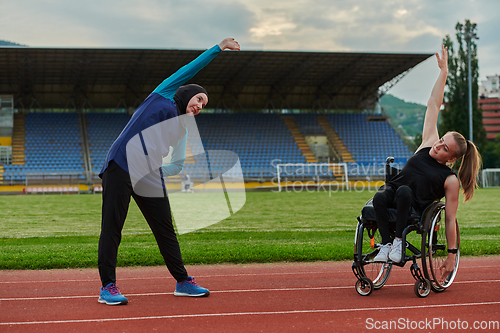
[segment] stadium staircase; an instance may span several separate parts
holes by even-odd
[[[88,138],[87,123],[84,114],[79,114],[78,118],[78,124],[80,132],[79,138],[82,143],[82,156],[84,167],[85,173],[85,177],[89,180],[91,176],[90,171],[92,168],[91,164],[89,147]]]
[[[190,144],[188,143],[186,147],[186,157],[184,163],[187,164],[194,164],[195,162],[193,150]]]
[[[330,124],[325,116],[319,114],[316,118],[326,135],[328,140],[333,148],[340,157],[342,162],[356,162],[352,155],[344,144],[343,142]]]
[[[0,167],[0,183],[3,183],[4,179],[4,175],[3,177],[4,171],[4,167],[2,164]]]
[[[284,122],[291,134],[298,147],[301,151],[302,154],[305,158],[307,163],[318,163],[318,161],[314,155],[314,154],[309,146],[306,141],[293,117],[289,116],[281,116]]]
[[[401,166],[405,164],[407,159],[413,154],[401,138],[390,125],[384,117],[372,116],[364,114],[348,114],[332,113],[324,116],[332,128],[334,128],[339,137],[352,155],[357,165],[371,166],[374,170],[378,169],[383,170],[383,163],[388,156],[395,156],[395,163]],[[367,175],[374,173],[366,171]]]
[[[23,114],[15,114],[14,119],[13,135],[12,148],[12,165],[25,165],[26,161],[25,160],[25,118]]]

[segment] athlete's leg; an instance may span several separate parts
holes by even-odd
[[[99,240],[98,253],[98,266],[103,288],[110,283],[116,283],[116,269],[118,248],[121,240],[121,232],[127,215],[132,189],[129,174],[123,170],[112,160],[103,175],[103,195],[101,232]]]
[[[394,207],[393,203],[396,192],[392,186],[386,184],[380,188],[373,198],[373,204],[377,222],[378,229],[382,237],[382,244],[387,244],[392,243],[389,227],[389,216],[388,209]]]
[[[134,199],[137,203],[140,209],[147,221],[154,235],[167,267],[174,278],[179,282],[185,281],[188,277],[182,258],[180,248],[173,225],[169,201],[167,197],[159,198],[148,198],[133,194]]]
[[[402,234],[407,225],[411,207],[412,203],[412,193],[411,189],[407,186],[403,185],[398,188],[396,192],[395,198],[394,200],[396,204],[397,213],[396,220],[396,227],[395,238],[402,238]]]

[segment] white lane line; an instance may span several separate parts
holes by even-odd
[[[333,274],[330,272],[323,272],[295,272],[273,273],[253,273],[231,274],[209,275],[194,275],[197,279],[202,278],[217,278],[234,277],[257,276],[268,276],[291,275],[298,275],[307,274],[311,275],[324,274]],[[96,278],[94,279],[84,279],[62,280],[58,280],[26,281],[0,281],[0,284],[7,284],[40,283],[49,283],[80,282],[94,282],[100,279]],[[157,277],[128,277],[120,278],[119,281],[132,280],[141,280],[164,279],[173,279],[169,276],[159,276]],[[352,272],[347,270],[345,271],[338,271],[333,273],[343,273]],[[164,274],[169,274],[166,270]]]
[[[154,316],[140,317],[111,318],[93,319],[69,320],[47,321],[5,322],[7,323],[0,323],[0,326],[21,325],[50,324],[86,323],[99,322],[128,321],[145,320],[171,319],[184,318],[222,317],[237,316],[264,315],[300,314],[328,313],[343,312],[377,311],[418,309],[441,308],[464,306],[494,305],[500,304],[500,300],[496,302],[460,303],[450,304],[429,305],[394,307],[357,308],[343,309],[302,310],[276,311],[250,312],[216,313],[195,314],[177,315]]]
[[[289,288],[252,289],[230,290],[210,291],[211,294],[220,293],[232,293],[255,292],[285,291],[297,291],[320,290],[345,289],[349,288],[353,288],[353,286],[345,287],[344,285],[339,287],[311,287]],[[88,294],[83,296],[58,296],[36,297],[9,298],[0,298],[0,301],[21,301],[44,300],[66,299],[89,298],[96,298],[99,296],[95,295],[89,296]],[[149,293],[123,294],[127,297],[142,296],[153,296],[172,295],[174,292],[163,292],[159,293]]]
[[[281,272],[271,273],[250,273],[230,274],[226,274],[194,275],[197,279],[202,278],[215,278],[234,277],[257,276],[269,276],[292,275],[302,275],[306,274],[311,275],[325,274],[344,273],[352,273],[352,270],[344,270],[340,271],[301,272],[287,272],[279,273]],[[44,283],[62,283],[89,282],[99,282],[98,276],[94,279],[87,279],[55,280],[45,280],[37,281],[35,280],[31,281],[27,280],[17,281],[0,281],[0,285],[3,284],[21,284]],[[168,273],[165,267],[165,276],[149,277],[124,277],[119,279],[120,281],[135,280],[169,279],[173,279],[169,276],[167,276]],[[460,267],[460,270],[468,269],[491,268],[498,268],[498,266],[472,266],[470,267]]]
[[[221,290],[209,291],[213,294],[255,292],[260,292],[301,291],[324,290],[350,289],[355,287],[351,284],[350,286],[320,287],[305,287],[283,288],[269,288],[251,289]],[[52,296],[30,297],[26,297],[0,298],[0,301],[24,301],[47,300],[69,299],[92,298],[98,298],[97,294],[95,295],[87,295],[65,296]],[[172,295],[174,292],[163,292],[159,293],[127,293],[124,295],[128,297],[143,296],[155,296]],[[481,280],[477,281],[454,281],[455,284],[484,283],[498,283],[500,280]],[[407,283],[403,284],[388,284],[384,287],[404,287],[413,286],[413,283]]]
[[[316,274],[332,274],[332,272],[320,272],[295,272],[273,273],[246,273],[236,274],[204,275],[193,275],[197,278],[210,278],[217,277],[215,278],[232,277],[257,276],[264,276],[287,275]],[[99,281],[98,276],[94,279],[84,279],[62,280],[54,280],[32,281],[0,281],[0,284],[9,284],[32,283],[50,283],[73,282],[90,282]],[[168,272],[165,268],[165,276],[149,277],[128,277],[120,278],[119,281],[132,280],[140,280],[163,279],[173,279],[169,276],[167,276]],[[338,273],[353,272],[351,271],[341,271]]]

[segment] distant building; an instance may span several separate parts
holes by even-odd
[[[493,139],[500,134],[500,78],[499,74],[494,76],[487,76],[487,80],[481,81],[481,85],[479,85],[479,96],[478,105],[483,111],[483,122],[487,135],[487,139]]]
[[[487,80],[485,80],[481,81],[481,85],[479,85],[479,94],[480,98],[500,98],[500,78],[499,74],[494,76],[487,76]]]

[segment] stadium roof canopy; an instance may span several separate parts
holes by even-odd
[[[393,84],[410,69],[431,56],[431,54],[356,53],[319,52],[224,51],[190,81],[202,85],[209,91],[209,108],[238,110],[247,109],[372,109],[380,86]],[[13,94],[16,108],[30,109],[47,108],[136,108],[160,82],[199,55],[203,51],[189,50],[117,49],[0,47],[0,94]]]

